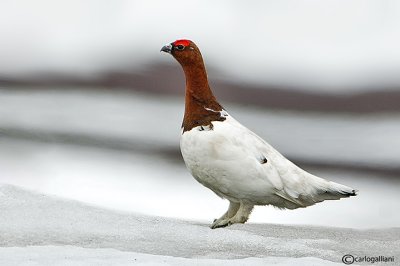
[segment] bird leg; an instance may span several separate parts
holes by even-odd
[[[230,201],[230,203],[228,209],[219,219],[215,219],[212,225],[211,226],[212,230],[213,229],[218,227],[213,227],[218,224],[222,221],[226,219],[232,218],[237,212],[239,210],[240,204],[240,203]]]
[[[245,223],[248,219],[254,207],[254,205],[241,202],[242,203],[236,203],[230,202],[229,208],[227,212],[220,218],[214,221],[214,223],[210,226],[212,229],[229,226],[235,223]],[[231,216],[232,214],[233,212],[233,216]]]

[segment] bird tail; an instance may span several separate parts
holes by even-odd
[[[277,192],[276,194],[285,200],[280,204],[276,207],[283,208],[293,209],[300,208],[310,206],[322,201],[327,200],[337,200],[339,199],[357,195],[357,190],[341,184],[330,181],[325,180],[321,178],[314,176],[309,176],[309,180],[313,180],[312,185],[308,187],[308,191],[304,193],[295,193],[285,188],[285,193]]]
[[[355,196],[356,196],[358,191],[354,189],[344,185],[330,181],[328,181],[328,189],[319,195],[321,195],[324,199],[322,200],[334,200],[346,197]]]

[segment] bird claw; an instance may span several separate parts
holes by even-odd
[[[229,219],[218,220],[216,219],[210,227],[211,229],[222,228],[229,226],[233,224],[233,222]]]

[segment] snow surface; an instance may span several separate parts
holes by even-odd
[[[0,138],[0,183],[6,183],[45,193],[77,200],[103,207],[125,211],[139,212],[144,214],[200,221],[207,223],[220,216],[227,210],[228,202],[217,197],[213,192],[199,184],[189,173],[181,160],[173,163],[155,154],[140,154],[130,151],[126,152],[88,147],[39,143],[28,141],[12,141]],[[388,178],[383,175],[364,173],[354,173],[343,171],[330,171],[315,169],[307,169],[331,180],[357,188],[361,191],[358,196],[335,201],[326,201],[304,209],[288,210],[281,210],[268,206],[257,206],[250,217],[250,222],[289,224],[298,224],[360,228],[394,227],[400,225],[400,214],[392,210],[397,209],[400,198],[398,191],[400,181],[395,178]]]
[[[177,147],[179,143],[180,129],[184,108],[183,98],[165,97],[161,98],[135,93],[127,93],[111,91],[86,91],[66,87],[56,91],[36,90],[12,90],[0,89],[0,133],[11,135],[20,132],[50,137],[57,134],[72,135],[76,140],[80,136],[90,136],[100,138],[102,142],[111,140],[158,145],[165,147]],[[302,158],[322,162],[340,163],[344,162],[359,165],[374,165],[388,168],[397,167],[400,163],[400,139],[397,134],[400,130],[400,114],[371,114],[359,115],[307,113],[300,112],[276,111],[248,107],[232,104],[223,104],[228,112],[239,121],[266,140],[286,156]]]
[[[86,91],[65,88],[59,91],[48,91],[0,90],[0,183],[6,183],[45,193],[77,200],[102,207],[151,215],[193,220],[209,223],[226,211],[228,203],[197,183],[188,172],[180,158],[170,158],[169,150],[178,153],[180,128],[183,111],[183,99],[165,97],[159,98],[135,93]],[[267,140],[285,155],[308,159],[313,162],[330,162],[340,161],[356,165],[377,165],[385,169],[398,166],[400,162],[400,116],[395,114],[355,116],[283,112],[274,112],[234,105],[228,108],[234,116]],[[337,201],[327,201],[305,209],[283,211],[270,207],[256,207],[249,222],[288,224],[299,224],[359,228],[395,227],[400,225],[400,213],[392,210],[398,209],[400,180],[389,178],[383,174],[307,168],[311,173],[353,187],[360,191],[359,196]],[[152,118],[148,119],[145,112],[151,112]]]
[[[234,225],[228,228],[216,230],[209,229],[207,224],[197,223],[174,219],[147,216],[104,209],[87,205],[77,202],[32,192],[11,185],[0,185],[0,265],[11,265],[225,265],[295,265],[341,265],[341,257],[346,254],[357,256],[375,256],[380,255],[400,257],[400,228],[373,230],[360,230],[323,227],[289,226],[270,224],[256,224]]]
[[[16,247],[0,248],[0,264],[9,266],[34,265],[47,265],[51,266],[58,265],[72,266],[95,265],[129,266],[134,265],[145,265],[149,266],[168,265],[202,265],[206,266],[223,265],[230,265],[234,266],[245,265],[263,266],[268,265],[275,265],[288,266],[297,265],[301,266],[320,265],[341,265],[340,263],[336,263],[316,258],[309,257],[297,258],[270,257],[262,258],[248,258],[227,260],[225,259],[198,259],[156,255],[123,251],[115,249],[95,248],[85,248],[73,246],[30,246],[28,247]]]

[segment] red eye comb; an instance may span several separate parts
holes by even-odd
[[[190,45],[190,41],[185,39],[180,39],[182,40],[176,40],[173,44],[174,46],[181,45],[185,46],[186,47]]]

